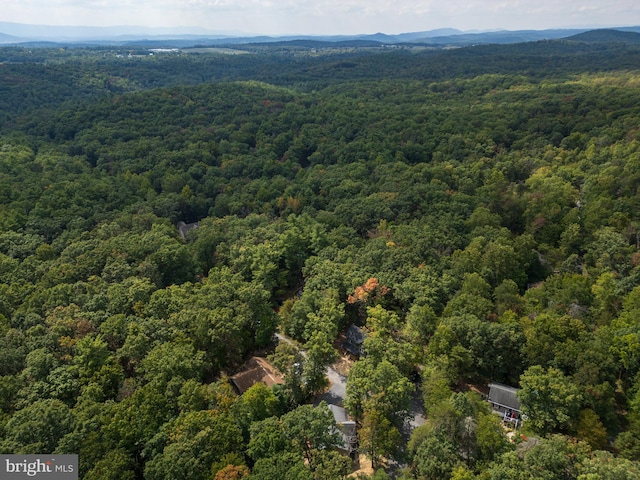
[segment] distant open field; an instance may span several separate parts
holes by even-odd
[[[214,53],[234,55],[246,54],[251,53],[247,51],[228,48],[210,47],[197,47],[184,49],[182,51],[186,53]]]

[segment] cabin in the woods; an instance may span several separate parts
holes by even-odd
[[[488,385],[489,387],[489,393],[487,399],[492,406],[494,411],[498,413],[503,417],[503,421],[511,423],[517,427],[521,424],[521,404],[517,397],[517,389],[513,387],[498,383],[492,383]]]
[[[342,345],[345,350],[353,356],[358,357],[364,355],[364,350],[363,345],[365,337],[364,332],[360,328],[353,324],[351,324],[348,328],[345,333],[346,338]]]
[[[187,240],[187,236],[188,232],[199,227],[199,225],[197,222],[193,223],[186,224],[185,222],[181,221],[176,224],[179,233],[182,239],[185,241]]]
[[[283,384],[284,380],[278,371],[264,358],[254,356],[249,359],[243,367],[241,371],[229,378],[231,382],[238,394],[242,394],[257,383],[262,383],[269,387],[276,384]]]
[[[342,438],[342,441],[339,449],[350,455],[357,451],[357,438],[356,423],[350,419],[345,409],[337,405],[329,404],[328,406],[332,412],[337,426]]]

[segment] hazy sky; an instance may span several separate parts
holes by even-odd
[[[584,27],[599,26],[623,26],[640,25],[640,1],[635,0],[305,0],[1,0],[0,21],[36,24],[102,26],[129,25],[154,26],[197,26],[218,31],[238,31],[263,34],[353,34],[382,32],[390,34],[450,27],[463,30],[504,29],[539,29],[572,26]]]

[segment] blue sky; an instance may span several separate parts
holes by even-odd
[[[635,0],[364,0],[3,0],[0,21],[36,24],[99,26],[133,25],[162,27],[177,26],[202,27],[212,31],[243,32],[255,34],[356,34],[382,32],[390,34],[449,27],[464,30],[510,29],[539,29],[565,27],[622,26],[640,25],[640,1]]]

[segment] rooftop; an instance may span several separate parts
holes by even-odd
[[[229,378],[239,394],[243,393],[255,384],[259,382],[269,386],[284,383],[284,379],[275,368],[265,359],[261,357],[251,357],[239,372]]]
[[[489,385],[489,389],[488,401],[496,405],[514,410],[520,411],[521,405],[517,397],[518,389],[510,386],[498,383],[491,383]]]

